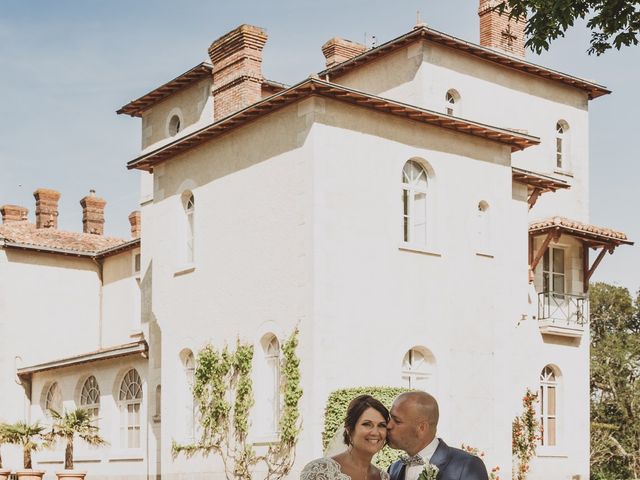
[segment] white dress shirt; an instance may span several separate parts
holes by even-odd
[[[435,452],[439,444],[439,440],[436,436],[425,448],[418,453],[423,459],[426,464],[430,463],[431,458]],[[405,475],[405,480],[416,480],[422,471],[424,467],[423,465],[415,465],[406,468]]]

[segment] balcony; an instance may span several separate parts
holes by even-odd
[[[584,295],[580,295],[550,292],[542,292],[538,294],[538,318],[540,330],[543,334],[577,338],[582,336],[587,319],[588,298]]]

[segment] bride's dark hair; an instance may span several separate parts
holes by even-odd
[[[345,446],[346,445],[350,445],[350,434],[354,431],[359,418],[368,408],[372,408],[379,412],[388,423],[390,419],[389,411],[381,402],[370,395],[361,395],[356,397],[349,403],[344,423],[345,430],[343,436]]]

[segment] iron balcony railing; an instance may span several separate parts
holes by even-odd
[[[581,295],[551,292],[542,292],[538,294],[538,320],[554,324],[558,326],[582,326],[586,324],[587,320],[587,311],[588,299],[585,295]]]

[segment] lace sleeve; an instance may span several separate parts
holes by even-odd
[[[341,478],[350,478],[340,474],[339,465],[334,461],[329,458],[321,458],[311,462],[305,466],[301,473],[300,480],[337,480]]]

